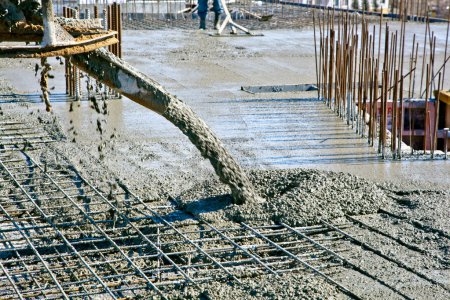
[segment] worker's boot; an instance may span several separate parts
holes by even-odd
[[[220,26],[219,27],[219,22],[221,14],[219,13],[215,13],[214,24],[214,29],[218,30]]]
[[[201,30],[205,30],[206,28],[206,17],[200,17],[200,24],[199,29]]]

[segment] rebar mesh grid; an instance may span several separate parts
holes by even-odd
[[[356,299],[360,297],[334,279],[333,275],[347,267],[384,286],[405,299],[411,299],[402,290],[365,270],[356,262],[350,241],[430,283],[447,288],[427,275],[359,240],[358,236],[345,231],[361,224],[373,232],[369,226],[347,215],[348,223],[334,224],[323,220],[320,225],[304,227],[291,227],[287,224],[256,226],[242,223],[224,227],[201,220],[180,210],[169,202],[142,200],[121,183],[108,190],[100,190],[80,175],[74,167],[52,147],[46,147],[59,158],[52,161],[37,147],[53,141],[43,128],[28,127],[20,122],[1,122],[0,141],[0,299],[70,299],[158,297],[162,299],[181,296],[184,288],[191,286],[202,292],[202,282],[217,281],[239,284],[243,278],[263,276],[267,274],[279,275],[292,272],[308,272],[320,276],[350,297]],[[407,244],[408,249],[416,250],[414,246]],[[33,155],[40,157],[38,162]]]
[[[36,147],[40,144],[50,143],[53,142],[52,137],[41,127],[32,127],[22,122],[12,121],[0,121],[0,146],[2,151],[11,150],[25,150],[28,148]]]
[[[42,297],[49,298],[83,298],[101,294],[116,298],[159,294],[163,299],[172,292],[174,286],[197,285],[202,282],[213,280],[234,281],[239,284],[239,278],[253,274],[278,274],[304,269],[300,259],[319,269],[328,269],[340,265],[326,251],[314,250],[314,246],[282,226],[255,227],[258,233],[274,242],[276,246],[269,243],[243,226],[232,228],[218,228],[187,215],[170,205],[157,205],[153,203],[146,203],[128,191],[117,193],[103,193],[90,184],[70,164],[46,164],[42,166],[26,153],[21,151],[1,151],[0,156],[0,259],[0,298],[7,299]],[[296,229],[305,234],[314,235],[329,231],[324,225]],[[341,239],[332,236],[320,238],[321,244],[338,243]],[[290,252],[289,256],[278,247]]]

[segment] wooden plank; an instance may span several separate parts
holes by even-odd
[[[439,91],[435,90],[434,93],[435,97],[437,98],[439,95],[439,100],[447,104],[448,105],[450,105],[450,91],[447,91],[441,90],[439,94]]]
[[[0,57],[17,58],[34,58],[58,56],[67,56],[92,51],[96,49],[110,45],[116,44],[118,41],[115,37],[116,31],[111,31],[107,34],[102,34],[87,38],[86,37],[80,38],[74,41],[66,42],[57,46],[51,46],[43,47],[39,45],[9,46],[0,46]]]
[[[43,36],[43,26],[38,24],[31,24],[24,22],[16,22],[12,28],[5,20],[0,20],[0,41],[5,42],[9,41],[40,42]],[[62,18],[56,18],[57,23],[61,25],[67,32],[75,38],[81,36],[104,34],[109,32],[98,26],[99,19],[90,19],[86,20],[82,19],[81,20]]]

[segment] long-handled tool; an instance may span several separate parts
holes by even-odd
[[[243,32],[247,35],[252,36],[264,36],[261,34],[256,34],[252,32],[246,28],[241,25],[240,25],[233,21],[230,13],[226,4],[225,0],[220,0],[223,9],[225,14],[225,18],[217,30],[218,31],[214,34],[211,35],[216,36],[221,36],[223,32],[227,25],[231,25],[231,34],[236,35],[238,35],[237,32],[238,29]]]

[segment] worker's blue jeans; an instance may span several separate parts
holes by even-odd
[[[208,11],[208,0],[198,0],[198,14],[201,19],[205,19]],[[217,14],[221,14],[223,13],[223,9],[220,0],[213,0],[213,11]]]

